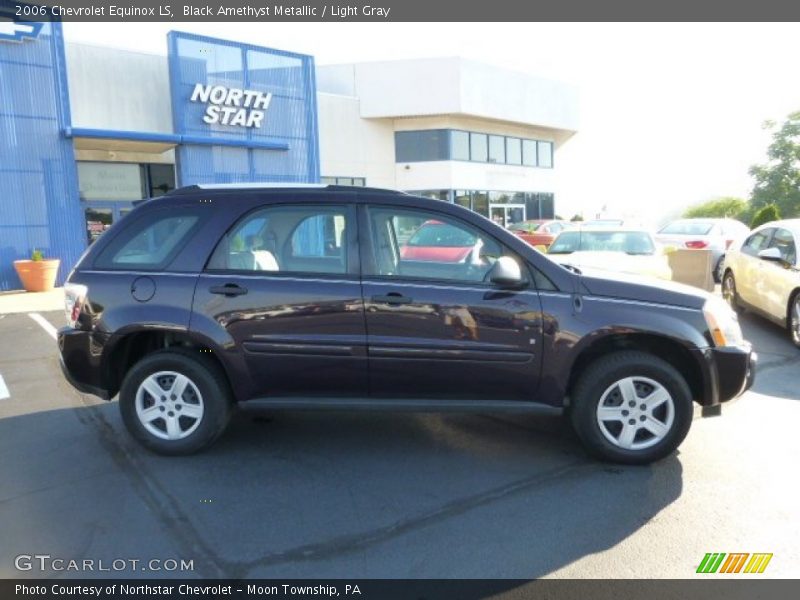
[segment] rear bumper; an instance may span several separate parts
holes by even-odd
[[[721,414],[721,405],[740,396],[752,386],[755,379],[758,357],[749,345],[739,347],[731,347],[709,348],[695,351],[700,354],[699,359],[704,368],[704,396],[701,400],[703,416],[709,416]]]
[[[64,327],[57,332],[57,341],[60,353],[60,365],[65,378],[70,384],[80,392],[94,395],[106,400],[110,399],[110,394],[103,384],[101,377],[101,360],[102,350],[107,337],[101,334]]]

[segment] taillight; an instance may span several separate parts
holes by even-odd
[[[701,240],[695,240],[693,241],[688,241],[684,244],[687,248],[696,249],[702,249],[708,247],[708,242]]]
[[[67,322],[70,327],[75,327],[84,304],[88,290],[86,286],[79,284],[67,283],[64,286],[65,302],[65,313]]]

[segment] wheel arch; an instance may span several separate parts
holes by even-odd
[[[645,332],[629,332],[625,333],[611,333],[595,339],[582,348],[572,364],[566,387],[566,395],[570,395],[580,376],[592,362],[598,358],[617,351],[634,350],[655,356],[665,361],[683,375],[695,401],[702,404],[707,392],[706,377],[702,366],[692,353],[691,349],[679,341],[663,335]]]
[[[233,383],[236,379],[232,374],[232,370],[224,356],[224,352],[211,341],[200,335],[184,330],[175,330],[144,328],[138,328],[114,334],[115,341],[104,353],[103,362],[103,375],[110,398],[117,394],[128,371],[142,358],[159,350],[174,348],[183,348],[195,351],[205,359],[214,362],[225,375],[234,397],[238,399],[237,390]]]

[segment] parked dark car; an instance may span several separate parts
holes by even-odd
[[[480,215],[455,205],[384,190],[339,187],[191,186],[143,203],[101,236],[75,267],[65,287],[69,325],[58,332],[63,372],[76,389],[108,399],[118,395],[122,416],[131,434],[148,448],[164,454],[186,454],[205,448],[222,433],[236,403],[252,402],[275,409],[363,409],[567,413],[586,448],[599,458],[626,463],[647,463],[673,453],[691,428],[694,401],[709,415],[753,384],[755,355],[743,339],[735,314],[723,301],[700,291],[667,282],[649,283],[633,278],[608,279],[556,265],[516,236]],[[432,221],[450,225],[479,240],[479,256],[461,262],[405,259],[400,248],[421,226]]]

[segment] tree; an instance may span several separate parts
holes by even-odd
[[[748,209],[747,202],[741,198],[733,197],[720,197],[690,207],[682,214],[686,218],[728,218],[741,219]]]
[[[751,229],[754,229],[759,226],[769,222],[779,220],[780,218],[780,213],[778,207],[774,204],[768,204],[757,211],[754,216],[751,225]]]
[[[752,166],[749,171],[755,182],[750,201],[753,208],[758,209],[770,204],[775,204],[780,214],[788,217],[800,215],[800,111],[790,114],[780,128],[772,121],[765,122],[764,127],[773,131],[772,142],[768,147],[766,164]]]
[[[580,222],[584,220],[582,215],[577,213],[569,220],[572,222]]]

